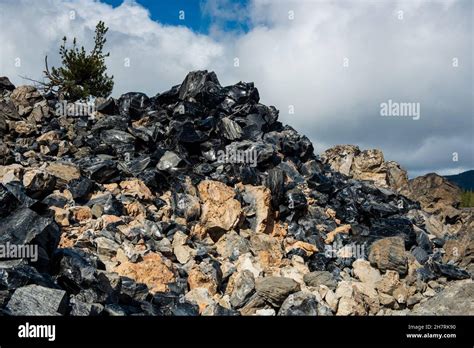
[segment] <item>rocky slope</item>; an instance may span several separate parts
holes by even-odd
[[[355,179],[332,169],[314,154],[311,142],[292,128],[279,123],[277,109],[260,104],[258,91],[251,82],[222,87],[213,72],[197,71],[189,74],[181,84],[153,97],[138,93],[126,93],[118,99],[95,100],[96,110],[88,117],[72,111],[57,116],[58,102],[53,95],[42,96],[33,86],[14,87],[5,77],[0,79],[0,244],[38,246],[38,260],[9,258],[0,261],[0,313],[11,315],[379,315],[419,313],[443,307],[443,313],[474,314],[474,308],[458,303],[472,303],[471,250],[444,228],[446,221],[430,222],[431,215],[421,210],[418,203],[389,188],[401,187],[406,178],[395,164],[388,165],[390,176],[377,175],[376,185]],[[366,179],[369,171],[380,162],[374,154],[368,154],[362,161],[355,160],[354,168]],[[442,300],[451,288],[459,300]]]

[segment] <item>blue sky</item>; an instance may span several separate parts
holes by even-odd
[[[185,26],[191,29],[195,32],[203,34],[208,34],[212,24],[217,20],[210,12],[209,7],[212,3],[216,6],[223,6],[217,2],[214,3],[202,0],[136,0],[137,3],[149,10],[151,19],[166,25],[179,26]],[[236,30],[246,32],[249,30],[248,22],[242,18],[234,18],[237,16],[231,16],[232,18],[227,17],[225,18],[220,17],[219,22],[221,29],[227,31],[232,31]],[[248,5],[249,0],[232,0],[224,2],[235,6],[244,7]],[[102,2],[116,7],[122,4],[125,0],[103,0]],[[179,18],[180,11],[184,11],[185,16],[184,20]]]

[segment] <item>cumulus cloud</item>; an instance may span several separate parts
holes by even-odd
[[[202,69],[215,70],[224,85],[242,81],[255,81],[263,102],[280,108],[281,121],[290,124],[312,139],[318,152],[332,145],[344,143],[358,144],[362,148],[381,148],[387,159],[399,162],[414,176],[432,171],[449,174],[474,167],[473,112],[472,2],[468,0],[436,1],[285,1],[253,0],[245,6],[227,6],[224,0],[208,0],[202,8],[215,20],[208,36],[197,34],[183,26],[167,26],[151,20],[147,10],[130,0],[115,8],[93,0],[67,1],[25,1],[3,0],[0,4],[3,27],[0,37],[2,43],[1,74],[10,76],[15,83],[22,83],[19,74],[39,79],[43,64],[43,56],[48,53],[52,63],[58,63],[56,52],[62,35],[75,36],[90,47],[92,32],[97,21],[101,19],[110,27],[107,46],[111,53],[108,63],[110,72],[115,76],[114,96],[135,89],[152,95],[180,82],[189,70]],[[380,117],[380,104],[389,100],[420,103],[421,119]],[[227,21],[245,21],[250,29],[246,31],[225,31]],[[21,58],[21,67],[14,66],[17,58]],[[234,66],[236,57],[240,66]],[[71,10],[76,18],[71,19]]]

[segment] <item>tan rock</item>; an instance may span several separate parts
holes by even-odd
[[[120,182],[120,184],[119,184],[122,189],[122,193],[130,196],[140,198],[138,199],[151,200],[153,197],[153,195],[149,188],[141,180],[137,179],[132,179],[134,180],[129,180]]]
[[[343,280],[338,285],[335,294],[336,298],[340,299],[340,298],[344,297],[348,297],[348,298],[352,297],[353,293],[353,291],[352,282],[350,282]]]
[[[199,309],[199,313],[203,313],[207,307],[213,305],[215,302],[211,295],[210,294],[207,288],[195,288],[186,293],[185,298],[187,300],[198,305]]]
[[[287,224],[276,223],[275,222],[273,226],[273,230],[271,233],[272,236],[277,238],[279,239],[283,239],[287,234]]]
[[[332,231],[328,233],[326,238],[325,241],[326,244],[329,244],[333,242],[336,235],[340,233],[349,234],[349,233],[351,229],[351,225],[347,224],[345,225],[339,226]]]
[[[375,283],[375,287],[379,292],[391,295],[396,288],[400,285],[399,275],[397,271],[388,270],[382,277],[380,280]]]
[[[2,183],[7,183],[13,181],[21,181],[21,180],[24,170],[23,166],[19,164],[10,164],[12,165],[0,166],[0,181],[2,181]]]
[[[105,184],[103,185],[105,189],[113,194],[118,194],[120,191],[119,185],[116,183],[108,183],[110,184]]]
[[[393,292],[393,296],[399,304],[404,304],[407,302],[408,294],[409,296],[408,290],[405,285],[400,285],[400,286],[396,288]]]
[[[77,206],[70,208],[70,210],[72,212],[72,216],[75,221],[80,222],[84,222],[89,220],[92,219],[92,213],[90,208],[86,206]]]
[[[173,238],[172,247],[173,245],[173,251],[178,261],[182,264],[184,264],[188,262],[191,258],[194,253],[194,250],[187,245],[186,244],[188,236],[179,230],[178,232],[176,232]]]
[[[23,135],[31,135],[36,129],[35,125],[31,124],[24,121],[16,121],[18,122],[14,122],[14,126],[13,127],[16,133]]]
[[[163,292],[167,290],[167,284],[175,281],[175,276],[172,270],[172,264],[167,263],[159,253],[149,253],[143,257],[143,261],[137,262],[138,263],[125,262],[116,267],[114,271],[122,276],[126,276],[133,279],[137,282],[146,284],[149,288],[151,292]]]
[[[264,186],[242,185],[240,184],[239,188],[243,191],[243,199],[254,209],[250,209],[255,216],[255,224],[252,228],[254,232],[259,233],[268,233],[272,232],[273,228],[273,220],[271,208],[271,193],[269,189]]]
[[[308,257],[315,253],[319,251],[317,247],[314,245],[306,242],[300,241],[293,241],[289,242],[285,239],[286,244],[285,248],[285,252],[288,253],[292,250],[295,249],[300,249],[305,251]]]
[[[357,259],[352,265],[354,274],[361,282],[373,284],[382,279],[381,278],[380,272],[376,269],[370,266],[370,264],[368,261],[361,259]]]
[[[100,219],[102,223],[102,226],[100,227],[104,228],[108,225],[112,223],[115,223],[123,220],[119,217],[114,215],[102,215]]]
[[[204,288],[208,290],[211,295],[215,295],[217,292],[217,287],[218,285],[216,279],[209,273],[204,272],[199,266],[194,266],[188,274],[188,282],[190,289],[199,288]]]
[[[409,181],[409,192],[406,193],[409,198],[419,201],[423,209],[432,213],[439,213],[447,206],[456,206],[459,204],[461,196],[461,192],[460,188],[450,182],[445,178],[434,173],[430,173],[413,179]]]
[[[70,225],[69,218],[69,212],[68,210],[53,206],[49,208],[54,211],[54,218],[55,220],[58,225],[63,226],[68,226]]]
[[[347,316],[355,314],[356,308],[358,306],[356,302],[353,298],[349,297],[343,297],[339,299],[337,311],[336,315],[341,316]]]
[[[258,278],[262,273],[263,272],[263,268],[261,264],[250,254],[252,253],[246,253],[244,254],[239,256],[239,257],[236,263],[236,267],[238,272],[243,272],[241,271],[247,270],[251,272],[253,274],[254,278]]]
[[[45,133],[44,133],[40,136],[37,139],[38,142],[53,143],[51,142],[57,141],[59,140],[59,136],[57,132],[53,130]]]
[[[128,215],[133,217],[146,216],[146,209],[142,204],[137,201],[134,201],[130,203],[124,205]]]
[[[280,241],[276,238],[266,234],[260,233],[252,234],[250,238],[250,248],[253,253],[256,257],[259,263],[266,269],[274,267],[279,267],[281,263],[283,256],[283,250]]]
[[[336,211],[330,208],[327,208],[325,211],[326,214],[329,218],[334,220],[336,217]]]
[[[379,311],[380,307],[379,297],[377,292],[373,286],[373,284],[367,283],[360,283],[358,282],[353,284],[354,294],[354,298],[361,306],[366,307],[368,306],[369,314],[375,314]]]
[[[234,199],[235,193],[232,188],[220,182],[207,180],[199,182],[198,189],[199,195],[203,203],[201,209],[201,223],[207,233],[227,231],[231,230],[238,224],[241,212],[241,206],[240,202]]]
[[[396,301],[394,297],[390,295],[383,293],[379,293],[379,300],[381,305],[385,307],[392,308],[396,307],[395,306],[395,303]]]
[[[11,93],[10,97],[19,112],[20,116],[27,113],[30,112],[35,104],[43,100],[43,98],[37,89],[33,86],[27,85],[22,85],[24,86],[19,86]]]
[[[404,241],[401,237],[388,237],[376,241],[371,245],[368,259],[372,265],[383,271],[388,270],[394,270],[403,275],[407,273],[408,267],[408,261]]]
[[[50,174],[58,178],[67,183],[75,179],[80,179],[80,169],[73,164],[57,162],[53,162],[46,167],[46,171]]]
[[[331,308],[332,312],[336,312],[339,300],[335,294],[331,289],[328,289],[328,290],[325,295],[324,299],[329,306]]]

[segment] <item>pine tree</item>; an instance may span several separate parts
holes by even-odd
[[[45,85],[45,90],[58,93],[61,99],[66,99],[71,101],[75,101],[81,99],[86,99],[90,96],[99,97],[105,97],[109,96],[113,88],[113,76],[109,77],[106,73],[105,59],[110,53],[103,54],[103,49],[106,42],[105,36],[108,30],[103,21],[99,21],[95,28],[94,47],[88,55],[83,45],[80,49],[77,46],[76,38],[73,39],[73,44],[71,49],[66,48],[67,39],[65,36],[59,52],[62,62],[62,66],[58,68],[52,67],[51,72],[48,67],[47,56],[45,59],[45,77],[49,80]]]

